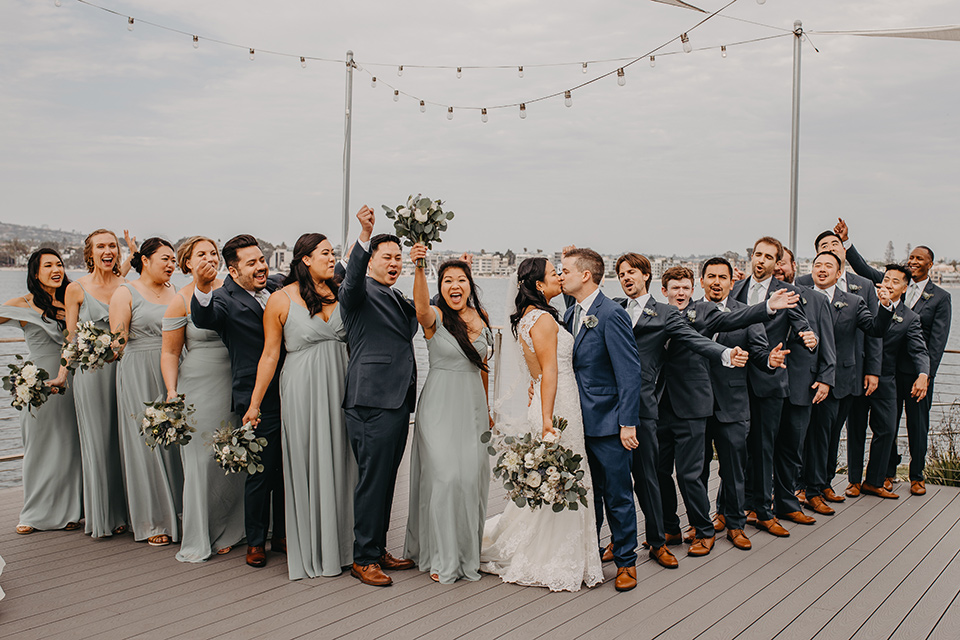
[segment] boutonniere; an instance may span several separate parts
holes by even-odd
[[[934,295],[928,292],[924,292],[920,295],[924,300],[928,300],[932,298],[933,296]]]
[[[596,327],[598,323],[598,317],[591,315],[587,315],[584,319],[583,324],[585,328],[590,329]]]
[[[696,321],[697,314],[695,309],[688,309],[686,313],[688,319],[691,323]]]
[[[851,292],[856,292],[861,290],[863,288],[860,286],[855,284],[849,283],[847,289]]]
[[[643,311],[643,315],[654,317],[658,316],[657,312],[650,308],[644,306]]]
[[[834,303],[835,308],[840,309],[841,309],[848,306],[848,303],[847,303],[843,301],[838,301]]]
[[[800,299],[802,304],[805,305],[807,304],[807,301],[805,297],[801,296]]]
[[[892,321],[898,323],[902,323],[904,319],[902,316],[896,315],[895,312],[892,317]]]

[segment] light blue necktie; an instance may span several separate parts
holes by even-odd
[[[580,327],[580,322],[582,307],[578,303],[575,308],[573,321],[574,329],[573,333],[574,337],[579,333]]]

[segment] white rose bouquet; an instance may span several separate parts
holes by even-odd
[[[55,390],[48,386],[46,382],[49,378],[49,374],[43,369],[38,367],[31,361],[25,361],[22,356],[16,355],[17,362],[9,364],[10,374],[2,378],[3,387],[12,393],[12,406],[19,411],[26,408],[30,411],[41,406]]]
[[[78,324],[75,341],[64,344],[61,354],[61,364],[73,370],[78,367],[83,370],[95,370],[101,368],[106,364],[120,358],[121,348],[125,341],[119,332],[114,333],[96,326],[93,320]]]
[[[395,232],[397,236],[403,239],[406,246],[412,246],[417,243],[423,243],[428,249],[432,249],[432,243],[441,242],[440,233],[447,230],[447,221],[454,218],[454,212],[443,210],[441,200],[435,200],[419,195],[410,196],[404,205],[399,205],[394,209],[386,205],[382,205],[387,217],[394,221]]]
[[[264,471],[260,453],[267,444],[267,438],[256,436],[253,426],[248,423],[233,429],[229,424],[221,423],[221,428],[214,432],[212,443],[215,461],[224,469],[226,474],[233,473],[245,472],[251,475]]]
[[[188,443],[192,438],[191,433],[197,430],[188,423],[188,417],[194,413],[194,404],[185,406],[183,394],[179,394],[175,400],[144,403],[146,408],[140,418],[140,430],[145,440],[146,445],[152,449],[161,444],[166,448],[174,444],[182,446]]]
[[[494,477],[502,479],[510,499],[519,507],[528,506],[532,509],[551,504],[554,513],[567,509],[575,511],[580,505],[587,506],[587,489],[583,482],[585,472],[581,468],[582,456],[559,444],[559,437],[568,424],[566,419],[554,416],[553,425],[558,436],[549,435],[545,438],[534,438],[530,432],[520,437],[507,436],[499,437],[488,431],[481,434],[481,441],[488,444],[489,455],[498,456],[493,471]]]

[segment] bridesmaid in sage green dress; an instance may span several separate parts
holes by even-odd
[[[334,278],[335,260],[332,244],[321,234],[303,234],[296,243],[290,273],[283,288],[271,295],[264,313],[265,347],[257,370],[257,380],[250,407],[244,419],[256,424],[259,406],[280,359],[282,342],[286,352],[280,376],[282,457],[284,478],[288,573],[291,580],[321,576],[335,576],[353,562],[353,493],[358,477],[357,465],[351,450],[341,407],[344,393],[347,362],[346,335],[337,305],[337,284]]]
[[[169,241],[154,237],[146,240],[130,262],[141,275],[137,280],[123,285],[112,296],[110,306],[111,330],[122,334],[127,339],[117,370],[117,389],[119,424],[119,436],[130,525],[137,541],[145,540],[152,546],[164,546],[180,539],[179,517],[182,501],[183,475],[179,450],[158,446],[154,449],[148,448],[140,432],[140,418],[145,408],[144,403],[166,398],[160,367],[162,333],[161,322],[166,309],[177,295],[169,280],[175,268],[175,255]]]
[[[58,392],[38,408],[20,410],[24,454],[22,471],[24,502],[16,532],[27,535],[37,530],[79,530],[82,507],[82,476],[79,439],[72,390],[57,386]],[[28,260],[27,286],[30,294],[10,300],[0,307],[0,322],[11,320],[20,322],[29,354],[26,358],[55,378],[59,368],[65,329],[63,300],[68,282],[59,253],[51,249],[41,249],[34,252]]]
[[[73,382],[82,457],[85,532],[95,538],[107,537],[124,532],[128,523],[119,445],[116,385],[117,362],[92,371],[75,370]],[[109,301],[112,295],[126,280],[121,274],[130,267],[128,263],[121,265],[119,243],[115,233],[105,229],[98,229],[87,236],[84,246],[84,258],[89,274],[68,285],[65,300],[68,340],[74,340],[78,324],[93,321],[99,329],[109,330]],[[65,368],[60,375],[66,377]]]
[[[479,437],[492,425],[487,402],[487,357],[493,345],[493,337],[467,262],[450,260],[440,265],[438,272],[439,294],[436,306],[431,306],[424,268],[417,266],[414,283],[414,298],[418,320],[424,331],[429,353],[429,372],[419,399],[411,449],[409,507],[404,556],[412,559],[436,581],[449,585],[461,578],[471,581],[479,580],[480,554],[490,477],[490,459]],[[418,243],[411,250],[411,261],[426,257],[426,248]]]
[[[244,538],[244,474],[226,474],[215,460],[208,442],[214,431],[224,426],[238,427],[239,419],[231,410],[232,375],[228,351],[216,332],[198,328],[193,324],[189,311],[196,283],[192,283],[179,291],[163,318],[163,345],[161,367],[168,400],[175,398],[178,392],[185,394],[185,402],[195,406],[193,418],[197,430],[190,442],[180,448],[183,467],[183,539],[176,559],[182,562],[203,562],[214,553],[223,555]],[[213,240],[200,236],[194,236],[184,241],[177,250],[177,263],[183,274],[191,274],[202,261],[218,267],[219,253]],[[214,289],[222,285],[222,280],[215,280]]]

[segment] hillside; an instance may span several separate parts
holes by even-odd
[[[51,229],[45,226],[40,227],[0,222],[0,242],[8,242],[14,240],[19,240],[32,246],[45,242],[56,242],[68,246],[81,246],[85,238],[84,235],[76,232],[57,229]]]

